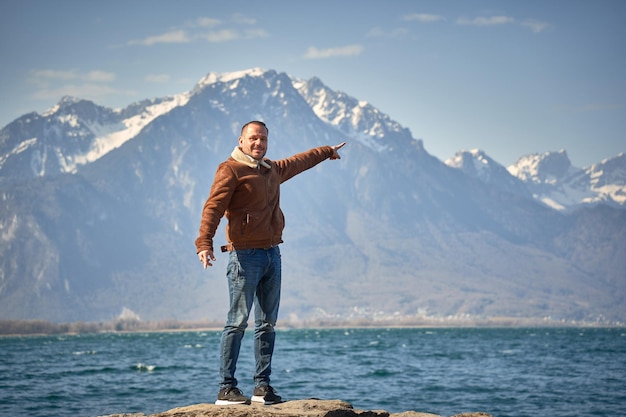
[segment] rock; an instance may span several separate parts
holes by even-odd
[[[466,413],[458,414],[451,417],[493,417],[492,415],[487,413],[481,412],[473,412],[471,413]]]
[[[128,414],[115,414],[102,417],[443,417],[438,415],[413,411],[392,414],[383,410],[362,410],[354,409],[352,405],[340,400],[329,400],[307,399],[290,401],[279,404],[268,406],[257,404],[220,406],[212,404],[198,404],[177,408],[148,416],[142,413]],[[484,412],[459,414],[452,417],[494,417]]]

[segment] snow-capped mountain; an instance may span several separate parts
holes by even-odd
[[[461,170],[466,174],[488,184],[496,186],[502,190],[526,196],[531,196],[547,206],[560,211],[568,211],[593,204],[605,204],[620,208],[626,208],[626,158],[623,153],[586,168],[573,167],[565,150],[540,154],[531,154],[523,156],[507,168],[496,162],[483,151],[475,149],[459,151],[456,155],[445,162],[448,166]]]
[[[525,196],[531,196],[524,183],[509,173],[506,168],[488,156],[485,152],[477,149],[471,150],[462,150],[458,152],[451,158],[445,161],[446,165],[461,170],[470,177],[474,177],[486,184],[492,185],[497,187],[504,191]]]
[[[445,164],[427,152],[422,141],[374,107],[324,85],[319,79],[299,80],[274,70],[253,69],[235,73],[210,73],[184,94],[132,104],[124,109],[109,109],[88,101],[66,98],[45,114],[30,113],[5,126],[0,136],[0,318],[71,320],[107,320],[129,309],[145,319],[222,319],[226,306],[225,256],[219,254],[216,266],[206,271],[199,268],[194,245],[201,211],[218,164],[229,156],[244,122],[258,118],[268,123],[270,135],[268,158],[279,159],[312,147],[348,141],[340,161],[327,161],[283,184],[280,201],[288,223],[284,235],[282,316],[294,320],[315,317],[321,310],[334,317],[347,317],[355,311],[373,312],[367,317],[412,317],[418,315],[479,317],[496,316],[597,320],[625,320],[626,210],[600,203],[573,211],[557,211],[534,199],[520,184],[527,184],[479,151],[462,153]],[[584,171],[551,168],[535,175],[548,181],[550,174],[570,184],[593,182],[596,191],[620,183],[623,155]],[[224,244],[223,224],[216,236],[216,245]]]
[[[584,205],[595,204],[606,204],[618,207],[626,207],[626,156],[622,153],[613,158],[607,159],[590,167],[578,168],[572,166],[565,150],[561,151],[527,155],[518,159],[515,163],[508,167],[509,172],[524,182],[534,197],[545,204],[558,210],[570,210]]]
[[[293,79],[295,88],[300,92],[316,115],[322,120],[336,127],[349,138],[358,141],[376,151],[385,151],[390,145],[389,136],[394,135],[411,135],[409,131],[398,123],[390,119],[388,115],[382,113],[365,101],[359,101],[342,92],[332,90],[324,85],[316,76],[308,80]]]
[[[53,107],[41,115],[34,113],[28,114],[18,119],[0,131],[0,176],[31,176],[36,177],[61,173],[76,173],[80,166],[94,161],[136,136],[142,129],[156,118],[176,107],[185,104],[188,99],[188,93],[177,96],[143,101],[129,106],[125,110],[118,109],[114,110],[99,106],[92,102],[72,97],[64,97]],[[24,165],[23,161],[31,161]]]

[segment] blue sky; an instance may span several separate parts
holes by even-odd
[[[229,72],[258,67],[287,73],[299,78],[319,77],[328,87],[369,102],[412,131],[414,137],[423,139],[427,151],[444,161],[460,149],[480,148],[506,167],[522,155],[565,149],[576,167],[588,166],[626,150],[626,0],[423,1],[367,0],[267,1],[55,0],[3,0],[0,4],[0,127],[29,111],[45,112],[67,94],[118,109],[140,99],[171,95],[187,91],[208,72]]]

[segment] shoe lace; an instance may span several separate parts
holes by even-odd
[[[273,388],[271,386],[267,385],[265,385],[258,387],[255,391],[255,392],[259,392],[259,395],[263,395],[264,396],[268,394],[275,394],[275,392]]]
[[[239,388],[235,387],[232,387],[227,390],[226,394],[232,394],[240,396],[244,394],[242,392]]]

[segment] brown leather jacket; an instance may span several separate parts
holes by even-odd
[[[282,243],[282,233],[284,226],[284,217],[280,207],[280,184],[300,173],[318,164],[333,155],[333,149],[329,146],[321,146],[276,162],[266,159],[260,163],[246,158],[239,148],[235,148],[230,158],[219,164],[209,196],[203,207],[199,236],[195,241],[197,253],[206,250],[213,250],[213,239],[221,218],[225,215],[228,220],[226,235],[228,243],[221,250],[268,248]]]

